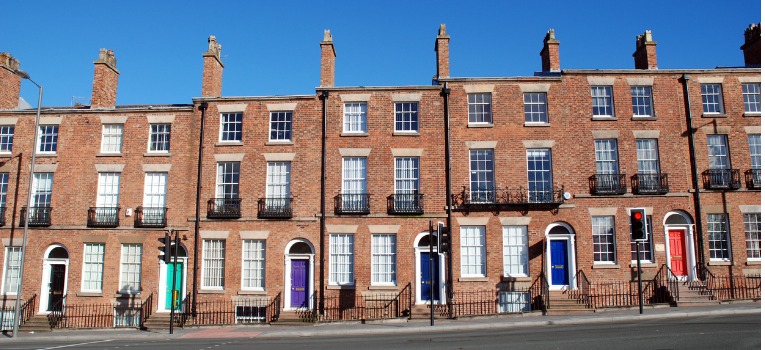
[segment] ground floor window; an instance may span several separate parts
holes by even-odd
[[[137,293],[141,291],[142,244],[122,244],[121,265],[121,269],[120,292]]]
[[[708,224],[708,235],[709,243],[710,259],[717,260],[730,260],[729,249],[729,239],[727,218],[725,214],[707,214]]]
[[[354,261],[353,250],[354,236],[350,234],[330,234],[330,274],[329,283],[339,285],[353,285],[355,282],[353,274],[354,268]]]
[[[754,260],[761,260],[761,213],[746,213],[744,216],[744,229],[746,237],[746,242],[747,258]]]
[[[18,286],[20,278],[21,256],[21,247],[6,247],[5,254],[5,260],[4,264],[5,268],[3,273],[4,277],[3,282],[3,294],[16,294],[18,290]]]
[[[500,313],[514,313],[529,312],[531,308],[530,301],[530,296],[529,292],[499,292],[498,299],[498,308]]]
[[[225,240],[214,240],[203,240],[202,273],[202,288],[217,289],[223,289],[224,283]]]

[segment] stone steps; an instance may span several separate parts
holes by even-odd
[[[580,314],[593,313],[596,309],[589,308],[584,304],[579,302],[578,300],[569,298],[569,294],[566,292],[549,291],[550,299],[546,314],[549,315],[557,315]]]
[[[25,323],[20,326],[19,330],[23,332],[32,333],[51,332],[52,330],[47,315],[35,315],[29,320]]]

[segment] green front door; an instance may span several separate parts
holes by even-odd
[[[170,263],[166,265],[166,286],[165,307],[168,311],[173,307],[177,310],[181,310],[181,302],[183,297],[181,294],[183,283],[183,265],[182,261],[177,263]],[[173,279],[175,275],[175,290],[173,292]],[[175,268],[175,274],[173,272],[173,265]]]

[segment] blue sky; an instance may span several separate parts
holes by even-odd
[[[429,85],[435,70],[434,42],[440,22],[445,23],[450,37],[451,77],[528,76],[539,70],[542,40],[548,28],[554,28],[560,44],[562,69],[632,68],[635,36],[650,28],[657,43],[659,68],[708,68],[744,65],[740,47],[747,24],[761,22],[761,4],[759,0],[635,1],[427,1],[233,1],[159,0],[103,1],[69,0],[43,1],[7,1],[3,6],[4,17],[0,38],[0,51],[12,53],[34,80],[45,87],[44,106],[69,106],[73,101],[88,104],[92,90],[93,64],[100,48],[114,49],[120,73],[117,104],[189,103],[201,90],[202,53],[207,49],[207,37],[215,34],[221,44],[224,65],[223,96],[313,94],[319,82],[320,47],[324,29],[331,29],[337,53],[336,86]],[[38,92],[32,84],[24,82],[21,96],[34,105]]]

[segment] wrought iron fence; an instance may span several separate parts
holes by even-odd
[[[632,191],[635,194],[665,194],[669,192],[668,174],[664,173],[642,173],[633,175],[631,179]]]
[[[738,300],[755,300],[761,298],[761,275],[733,276],[716,276],[704,266],[706,277],[703,284],[706,290],[710,292],[715,299],[723,301]]]
[[[579,270],[576,275],[577,285],[577,289],[572,291],[568,294],[569,298],[578,300],[582,304],[586,305],[588,308],[592,308],[592,303],[590,298],[591,294],[591,283],[583,271]]]
[[[335,214],[370,214],[370,194],[364,193],[360,194],[338,194],[335,198]]]
[[[563,196],[564,190],[564,186],[541,189],[531,189],[522,187],[514,188],[505,187],[504,189],[497,188],[476,190],[476,191],[469,190],[467,185],[463,187],[462,191],[452,195],[452,204],[457,211],[494,211],[517,210],[523,212],[531,210],[550,210],[555,209],[561,205],[564,200]]]
[[[51,226],[51,215],[52,207],[46,206],[37,206],[35,207],[30,207],[29,213],[27,216],[27,207],[22,207],[20,214],[20,221],[19,225],[24,226],[26,218],[29,219],[28,226],[41,227]]]
[[[293,214],[292,203],[292,198],[260,198],[258,201],[258,218],[274,218],[278,219],[280,218],[285,219],[292,218]]]
[[[8,331],[13,329],[13,324],[15,316],[15,300],[11,305],[7,305],[1,308],[0,309],[0,331]],[[35,314],[37,298],[37,294],[35,294],[20,305],[20,310],[19,325],[22,325],[28,321]]]
[[[196,318],[190,319],[190,307],[186,306],[180,317],[187,317],[183,324],[204,325],[221,325],[244,324],[269,323],[274,321],[278,318],[281,301],[281,293],[273,298],[265,297],[255,297],[236,300],[213,300],[197,302],[196,313]]]
[[[88,211],[88,215],[87,224],[88,227],[119,227],[119,207],[90,207]]]
[[[589,179],[590,193],[593,195],[618,195],[625,194],[627,190],[626,181],[626,174],[594,174]]]
[[[324,314],[321,321],[360,320],[389,319],[411,316],[412,302],[412,287],[410,282],[398,292],[386,293],[373,293],[361,295],[357,295],[354,290],[340,290],[330,295],[325,295],[324,306]]]
[[[207,203],[207,217],[210,218],[224,219],[231,218],[241,218],[241,198],[210,198]]]
[[[709,169],[701,173],[705,189],[720,189],[724,190],[728,189],[732,190],[739,189],[741,186],[739,169]]]
[[[392,194],[387,198],[388,210],[388,214],[406,214],[415,215],[424,213],[424,195],[416,193],[410,193],[406,194]]]
[[[760,189],[761,187],[761,169],[750,169],[745,172],[745,178],[747,186],[747,188],[752,189]]]
[[[164,228],[167,224],[166,211],[167,213],[168,208],[164,207],[146,207],[140,206],[136,208],[135,213],[136,217],[134,223],[135,227],[142,228]]]

